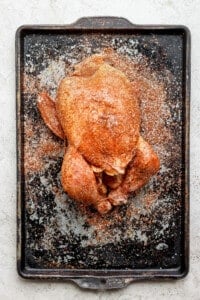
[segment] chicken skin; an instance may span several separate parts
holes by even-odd
[[[61,171],[61,181],[63,188],[69,196],[88,205],[93,205],[102,215],[111,210],[113,206],[125,204],[129,194],[144,186],[149,180],[158,170],[160,165],[158,157],[151,146],[140,136],[140,110],[138,102],[137,94],[129,80],[124,73],[114,67],[107,61],[106,57],[103,53],[93,55],[75,66],[75,70],[68,76],[62,80],[58,88],[55,102],[45,93],[41,93],[38,98],[38,107],[47,126],[58,136],[63,139],[67,139],[68,144],[64,158]]]

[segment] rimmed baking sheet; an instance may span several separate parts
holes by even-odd
[[[122,18],[84,18],[71,25],[63,26],[23,26],[16,33],[17,96],[18,206],[18,271],[24,278],[69,279],[76,281],[80,286],[92,288],[119,288],[134,280],[164,278],[180,278],[187,274],[189,238],[188,234],[189,194],[188,170],[189,124],[189,103],[190,37],[187,28],[180,26],[142,26],[134,25]],[[85,208],[71,199],[63,192],[60,182],[60,170],[65,146],[45,125],[37,109],[36,102],[38,93],[45,88],[51,96],[55,97],[58,83],[76,63],[95,53],[99,53],[106,48],[112,48],[115,53],[126,60],[127,66],[126,71],[130,79],[139,76],[143,77],[146,84],[140,100],[142,120],[141,131],[143,135],[152,145],[160,157],[161,165],[159,173],[153,177],[147,185],[136,194],[130,196],[128,204],[114,209],[111,213],[103,217],[90,208]]]

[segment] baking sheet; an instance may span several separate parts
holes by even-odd
[[[136,279],[175,278],[184,276],[188,269],[188,153],[189,95],[189,35],[186,28],[179,26],[134,26],[125,19],[115,18],[84,18],[69,26],[26,26],[19,29],[16,37],[17,55],[17,96],[18,160],[18,271],[25,278],[38,278],[71,279],[76,281],[80,286],[94,288],[110,288],[123,287],[129,282]],[[60,182],[60,172],[64,150],[64,145],[45,125],[37,109],[36,102],[38,93],[45,88],[51,96],[55,97],[58,83],[73,68],[74,64],[95,53],[99,53],[106,48],[111,48],[128,61],[126,71],[130,77],[139,76],[145,79],[146,86],[140,100],[142,118],[141,133],[153,146],[162,161],[159,173],[152,178],[149,183],[136,194],[131,195],[127,204],[116,208],[110,213],[102,217],[92,208],[86,208],[68,197],[63,191]]]

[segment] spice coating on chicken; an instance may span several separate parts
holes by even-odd
[[[112,205],[119,205],[126,203],[129,193],[141,188],[159,169],[159,159],[151,147],[140,135],[140,110],[136,91],[131,83],[124,73],[112,66],[106,58],[106,54],[102,53],[91,56],[79,64],[75,66],[75,70],[67,77],[63,79],[59,85],[55,102],[45,93],[40,94],[38,100],[38,107],[45,122],[54,133],[60,137],[67,139],[68,145],[64,158],[61,173],[61,180],[64,190],[77,201],[81,201],[89,205],[93,205],[102,215],[112,209]]]

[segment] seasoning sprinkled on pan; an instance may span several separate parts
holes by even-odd
[[[122,71],[112,65],[112,58],[116,55],[109,49],[101,53],[90,56],[74,67],[74,71],[68,76],[63,79],[59,85],[55,102],[45,93],[41,93],[38,98],[38,107],[47,126],[61,139],[67,138],[68,143],[63,161],[61,173],[61,180],[64,190],[74,199],[88,205],[93,205],[101,214],[105,214],[115,206],[125,204],[130,193],[134,192],[146,184],[153,175],[159,170],[160,164],[159,159],[152,147],[140,134],[141,116],[142,112],[139,105],[138,97],[144,83],[135,80],[133,84]]]

